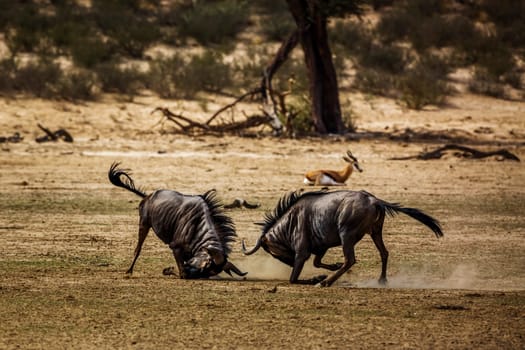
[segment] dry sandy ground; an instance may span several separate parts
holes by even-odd
[[[2,143],[0,154],[0,275],[0,349],[59,348],[261,348],[523,348],[525,333],[525,189],[525,170],[522,162],[460,159],[451,154],[437,161],[393,161],[390,157],[415,155],[443,144],[436,141],[421,142],[395,141],[383,138],[354,141],[339,137],[298,139],[187,136],[172,134],[173,126],[151,111],[158,106],[193,117],[211,115],[225,100],[208,102],[202,115],[200,103],[161,101],[147,95],[129,103],[108,98],[100,103],[77,104],[23,99],[0,99],[0,137],[18,132],[25,138],[19,143]],[[251,257],[242,256],[239,242],[234,245],[231,260],[249,274],[244,282],[225,276],[215,280],[187,281],[161,275],[162,268],[174,264],[170,251],[151,233],[131,279],[124,276],[136,242],[138,196],[108,184],[106,172],[114,160],[133,170],[134,181],[148,192],[158,188],[169,188],[194,195],[215,187],[224,203],[239,197],[262,205],[258,210],[228,209],[236,224],[238,235],[252,245],[260,233],[257,223],[285,192],[302,188],[302,173],[315,167],[342,168],[341,155],[349,148],[360,159],[365,172],[352,175],[345,188],[368,190],[383,199],[422,209],[442,221],[445,237],[438,241],[428,229],[404,216],[386,219],[384,239],[390,254],[388,288],[377,288],[381,260],[368,236],[356,246],[357,264],[331,288],[288,285],[289,269],[262,251]],[[407,128],[469,136],[473,146],[483,150],[505,148],[525,159],[525,103],[466,96],[451,98],[447,108],[411,112],[391,101],[354,94],[351,104],[359,130],[399,133]],[[75,142],[35,143],[35,137],[42,135],[37,122],[51,129],[65,128],[73,135]],[[341,249],[331,249],[326,260],[341,261]],[[302,275],[320,274],[310,263]]]

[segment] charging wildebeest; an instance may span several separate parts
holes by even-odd
[[[354,247],[366,233],[370,234],[381,256],[382,266],[379,282],[384,285],[387,280],[386,273],[387,269],[388,253],[383,241],[382,232],[385,214],[393,215],[399,212],[407,215],[419,221],[431,229],[437,237],[443,236],[439,221],[417,209],[404,207],[399,204],[386,202],[365,191],[318,191],[305,193],[291,192],[281,198],[273,212],[266,214],[261,235],[252,249],[248,251],[243,240],[242,247],[244,254],[249,255],[254,253],[261,247],[274,257],[293,268],[290,278],[290,283],[313,284],[320,283],[321,286],[329,286],[333,283],[355,263]],[[311,254],[315,254],[314,266],[327,269],[335,272],[328,277],[324,275],[301,281],[299,277],[305,263]],[[345,263],[323,264],[322,259],[328,249],[342,245]]]
[[[161,240],[171,248],[177,264],[180,278],[186,279],[211,277],[223,271],[229,274],[233,272],[241,276],[246,275],[226,259],[231,251],[230,245],[236,238],[235,228],[231,219],[223,213],[220,202],[215,198],[215,190],[208,191],[202,195],[186,195],[170,190],[157,190],[148,195],[140,189],[136,188],[128,170],[118,168],[120,163],[113,163],[109,169],[108,176],[111,183],[116,186],[124,188],[143,198],[139,205],[139,223],[138,240],[133,261],[126,273],[131,274],[141,251],[142,246],[151,227]]]

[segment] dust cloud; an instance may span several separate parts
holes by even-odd
[[[487,289],[477,277],[478,273],[476,267],[471,264],[461,264],[456,267],[444,278],[438,276],[438,272],[432,271],[432,267],[423,267],[416,270],[413,268],[402,268],[398,273],[388,276],[388,281],[387,288],[426,289]],[[280,280],[287,281],[291,273],[291,268],[270,256],[254,254],[256,255],[242,261],[242,264],[237,264],[242,271],[248,272],[247,279],[252,280]],[[378,283],[377,278],[364,280],[355,280],[354,278],[343,275],[335,284],[341,287],[362,288],[381,288],[385,287]],[[305,265],[300,277],[305,278],[312,276],[322,274],[330,274],[329,271],[314,268],[309,260]],[[440,272],[441,276],[444,274]]]
[[[387,288],[430,289],[480,289],[480,282],[477,277],[478,273],[475,266],[470,264],[460,264],[445,278],[440,278],[436,277],[436,272],[432,273],[429,268],[424,267],[418,271],[403,269],[398,273],[394,275],[388,276],[388,281]],[[351,286],[361,288],[374,288],[383,287],[378,283],[377,279],[356,282],[351,284]]]
[[[250,259],[245,259],[237,266],[243,271],[248,273],[246,278],[252,280],[288,280],[291,272],[291,268],[270,256],[266,255],[257,255],[257,254],[250,257]]]

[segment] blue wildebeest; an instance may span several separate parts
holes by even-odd
[[[160,240],[169,245],[176,260],[180,278],[186,279],[199,278],[207,278],[218,274],[223,271],[229,274],[233,272],[241,276],[246,275],[226,259],[231,251],[230,245],[237,237],[232,220],[223,213],[220,202],[215,198],[215,190],[208,191],[202,195],[186,195],[170,190],[157,190],[148,195],[143,190],[136,188],[128,170],[119,168],[119,163],[113,163],[109,169],[108,176],[111,183],[116,186],[124,188],[143,198],[139,205],[139,223],[138,240],[133,261],[126,273],[131,274],[149,230],[152,228]]]
[[[382,266],[379,282],[384,285],[387,280],[386,273],[387,269],[388,253],[382,238],[382,229],[386,214],[392,215],[401,212],[419,221],[431,229],[437,237],[443,236],[439,221],[417,209],[404,207],[399,204],[386,202],[365,191],[352,191],[342,190],[333,192],[321,191],[304,193],[290,192],[281,198],[273,212],[266,214],[261,234],[252,250],[246,250],[244,239],[242,243],[242,251],[247,255],[253,254],[261,247],[274,257],[293,268],[290,278],[290,283],[313,284],[320,283],[320,286],[330,286],[356,262],[354,247],[366,233],[370,234],[381,256]],[[311,254],[315,255],[313,263],[315,267],[324,268],[334,272],[331,276],[322,275],[306,280],[300,280],[299,276],[305,263]],[[342,246],[344,257],[344,263],[326,264],[321,261],[328,249],[337,246]]]

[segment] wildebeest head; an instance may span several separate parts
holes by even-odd
[[[248,273],[240,271],[237,267],[227,260],[225,256],[220,252],[207,248],[201,250],[190,259],[184,263],[184,274],[186,279],[195,279],[208,278],[217,275],[223,271],[232,276],[232,272],[240,276],[244,276]]]
[[[204,248],[198,252],[187,261],[184,264],[184,272],[185,278],[190,279],[205,278],[210,277],[216,275],[222,271],[222,266],[224,265],[225,261],[224,255],[220,252],[219,252]]]

